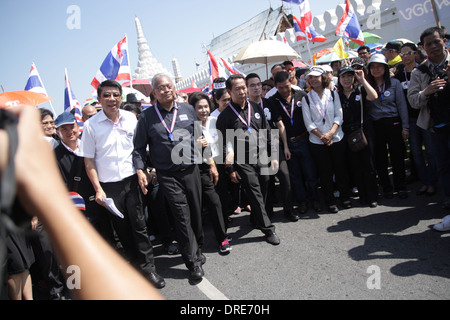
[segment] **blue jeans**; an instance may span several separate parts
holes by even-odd
[[[433,155],[434,144],[433,141],[435,134],[430,131],[421,128],[416,125],[417,118],[410,118],[410,133],[409,138],[410,150],[417,172],[419,179],[423,185],[435,187],[437,182],[437,174],[436,161]],[[428,162],[428,166],[427,166],[422,148],[423,144],[425,146],[426,158]]]
[[[294,143],[288,141],[288,146],[291,153],[291,159],[287,162],[293,191],[294,191],[295,197],[298,203],[306,203],[308,195],[312,201],[319,201],[318,189],[318,178],[317,169],[310,150],[308,138],[306,138]],[[308,193],[306,190],[305,182],[308,188]]]
[[[442,133],[438,134],[433,134],[434,140],[434,153],[436,161],[437,166],[437,170],[441,185],[445,194],[446,198],[450,198],[450,133]]]

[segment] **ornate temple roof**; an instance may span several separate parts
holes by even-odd
[[[170,72],[160,63],[154,58],[150,50],[150,48],[146,39],[139,19],[135,16],[135,20],[137,32],[137,39],[139,56],[138,61],[137,67],[133,76],[133,79],[148,79],[154,75],[160,73],[165,73],[173,77],[171,72]]]

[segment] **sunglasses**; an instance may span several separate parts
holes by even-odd
[[[414,54],[415,53],[417,52],[415,51],[407,51],[409,52],[401,53],[400,56],[402,57],[406,57]]]

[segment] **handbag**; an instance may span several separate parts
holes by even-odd
[[[360,100],[361,104],[361,127],[347,135],[347,142],[351,151],[354,152],[358,152],[362,150],[368,146],[368,142],[363,130],[363,103],[362,96]]]

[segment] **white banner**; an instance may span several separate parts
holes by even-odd
[[[409,30],[414,29],[418,27],[429,25],[436,25],[436,23],[433,11],[431,0],[397,0],[396,5],[398,10],[401,27],[405,30]],[[436,9],[440,20],[450,17],[450,0],[434,0],[436,5]]]

